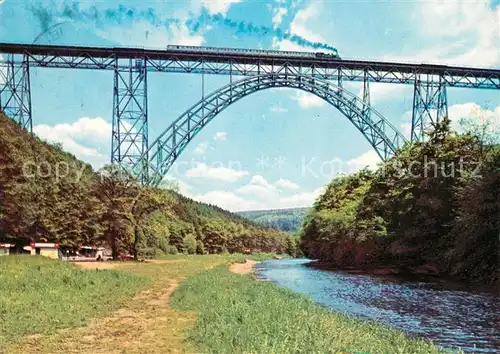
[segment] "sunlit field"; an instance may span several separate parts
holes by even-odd
[[[267,282],[258,281],[252,276],[232,274],[229,270],[229,264],[242,261],[249,256],[240,255],[194,256],[176,255],[145,263],[133,262],[86,263],[86,269],[80,269],[77,265],[35,257],[0,257],[0,305],[2,320],[0,325],[1,345],[8,353],[40,351],[54,353],[80,352],[133,353],[198,352],[237,353],[315,353],[338,352],[369,353],[437,353],[438,349],[426,341],[409,339],[401,333],[373,323],[358,320],[324,309],[305,297]],[[255,255],[256,260],[269,259],[272,254]],[[112,269],[94,269],[103,265]]]
[[[332,312],[314,303],[310,299],[286,289],[280,288],[269,282],[257,281],[249,276],[242,276],[230,273],[226,267],[217,267],[190,278],[177,289],[173,295],[172,303],[174,308],[186,311],[196,311],[198,316],[194,327],[190,330],[188,340],[195,348],[197,352],[240,353],[439,353],[438,349],[427,341],[409,339],[400,332],[372,322],[357,320],[341,314]]]

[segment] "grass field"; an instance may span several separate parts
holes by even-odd
[[[190,332],[188,339],[195,347],[197,352],[210,353],[328,353],[336,352],[375,353],[438,353],[438,349],[427,341],[409,339],[400,332],[372,323],[358,320],[324,309],[305,297],[267,282],[258,282],[249,277],[232,274],[224,267],[217,267],[191,278],[180,286],[173,295],[172,304],[174,308],[185,311],[195,311],[199,314],[194,327]]]
[[[173,310],[169,303],[170,294],[180,282],[208,268],[237,261],[241,262],[249,256],[237,255],[192,256],[177,255],[146,263],[126,262],[113,262],[95,263],[96,267],[104,265],[111,266],[112,270],[80,269],[75,265],[38,257],[0,257],[0,279],[10,284],[0,283],[0,353],[66,353],[70,352],[85,353],[167,353],[193,352],[193,348],[185,341],[187,331],[194,325],[196,313]],[[258,260],[268,258],[272,255],[260,254],[249,257]],[[37,274],[37,280],[25,280],[31,274]],[[82,282],[93,286],[82,286]],[[35,311],[44,307],[46,311]]]
[[[36,257],[0,257],[0,342],[0,353],[22,353],[31,352],[54,353],[180,353],[188,352],[203,353],[335,353],[335,348],[364,353],[437,353],[437,349],[428,343],[409,339],[399,332],[330,312],[304,297],[266,282],[255,281],[252,277],[233,274],[228,271],[228,263],[248,259],[248,255],[192,256],[177,255],[147,263],[123,262],[109,262],[113,270],[82,270],[73,265]],[[271,255],[256,255],[258,261]]]
[[[128,273],[115,271],[84,271],[69,263],[57,262],[43,257],[23,256],[0,257],[0,348],[4,346],[7,341],[16,341],[29,334],[38,333],[46,334],[51,333],[58,329],[83,325],[89,317],[94,317],[102,313],[107,313],[122,306],[126,300],[147,284],[148,279]]]

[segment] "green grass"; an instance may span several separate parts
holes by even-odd
[[[201,259],[203,263],[204,262],[211,259],[218,260],[223,259],[228,262],[236,262],[241,263],[248,259],[258,261],[262,261],[272,259],[277,256],[280,256],[284,258],[291,256],[287,255],[280,255],[273,253],[254,253],[249,255],[240,253],[228,253],[212,255],[187,255],[180,253],[175,255],[163,255],[155,259],[164,260],[188,260],[196,262]]]
[[[403,333],[375,323],[355,319],[342,314],[332,312],[315,304],[308,298],[266,282],[255,281],[252,277],[236,275],[229,272],[226,267],[219,267],[199,273],[182,283],[173,295],[171,303],[175,309],[187,311],[195,311],[199,313],[194,328],[190,331],[188,339],[197,352],[216,353],[339,353],[343,351],[357,353],[439,353],[438,349],[428,341],[407,338]]]
[[[89,318],[105,315],[112,310],[120,307],[148,282],[148,279],[128,273],[110,270],[82,270],[71,264],[42,257],[28,256],[8,256],[0,258],[0,349],[6,343],[16,341],[24,336],[32,334],[49,334],[59,329],[83,325]]]
[[[426,341],[409,339],[400,332],[369,322],[357,320],[328,310],[313,303],[310,299],[267,282],[257,282],[252,277],[232,274],[228,270],[228,264],[250,258],[258,260],[267,259],[274,255],[263,254],[250,256],[237,255],[187,256],[182,255],[168,256],[163,263],[117,262],[115,270],[81,270],[72,264],[32,256],[0,258],[0,353],[3,346],[9,353],[40,352],[114,352],[121,348],[136,352],[161,353],[167,352],[242,353],[340,353],[339,349],[356,353],[438,353],[438,349]],[[165,289],[177,283],[181,284],[170,301],[157,300],[165,297]],[[96,325],[74,328],[83,325],[93,318],[108,316],[106,321],[96,321]],[[37,333],[44,335],[21,343],[18,339]],[[148,290],[138,297],[132,296],[146,286]],[[112,316],[111,310],[122,308]],[[63,328],[73,328],[69,331],[57,331]]]

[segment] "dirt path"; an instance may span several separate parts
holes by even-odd
[[[243,275],[245,274],[249,274],[253,272],[254,267],[258,262],[251,260],[247,259],[246,261],[245,259],[245,263],[233,263],[230,267],[230,271],[234,273]]]
[[[111,262],[109,261],[105,262],[89,261],[83,261],[81,262],[72,262],[76,265],[82,268],[87,269],[110,269],[115,268],[117,267],[117,263]]]
[[[154,281],[149,288],[140,292],[122,307],[107,316],[91,320],[88,325],[81,327],[61,330],[49,335],[34,335],[26,337],[22,343],[13,344],[5,353],[81,353],[103,354],[156,353],[185,353],[193,350],[186,343],[187,330],[193,326],[196,318],[196,313],[175,310],[170,306],[169,299],[174,290],[186,277],[225,262],[225,259],[207,260],[200,257],[188,263],[183,260],[162,260],[149,263],[121,262],[74,262],[85,269],[92,269],[104,267],[125,271],[152,277]]]
[[[14,343],[5,349],[5,353],[13,354],[20,353],[88,353],[97,354],[162,353],[177,353],[196,352],[186,341],[188,330],[193,327],[196,319],[196,312],[177,311],[170,306],[169,298],[178,285],[188,277],[221,264],[227,264],[227,259],[223,257],[199,256],[188,261],[184,259],[148,261],[143,263],[129,262],[74,262],[79,266],[86,269],[114,269],[133,273],[137,275],[151,277],[153,282],[147,289],[140,292],[117,310],[104,317],[98,317],[89,321],[88,325],[81,327],[61,330],[48,335],[39,334],[26,337],[21,343]],[[235,265],[232,270],[240,274],[245,274],[252,271],[252,267],[256,262],[248,261],[243,264]]]
[[[169,297],[177,286],[178,282],[173,282],[167,287],[162,289],[146,290],[138,294],[132,301],[141,306],[131,306],[117,310],[111,316],[94,320],[87,326],[74,329],[63,330],[51,336],[43,337],[38,335],[29,337],[24,341],[22,347],[14,348],[20,352],[67,353],[183,353],[186,324],[190,327],[195,321],[195,313],[184,313],[180,314],[169,306]]]

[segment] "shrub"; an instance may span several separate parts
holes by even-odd
[[[191,234],[189,234],[185,236],[183,240],[183,244],[184,252],[190,254],[195,254],[197,250],[197,242],[195,236]]]

